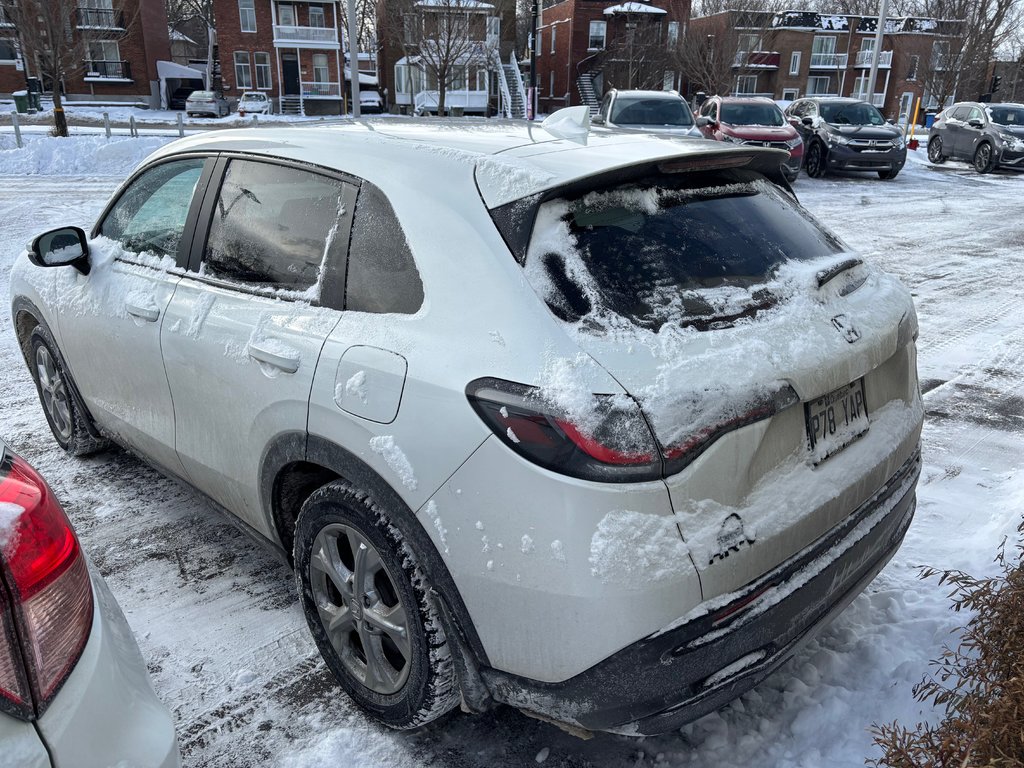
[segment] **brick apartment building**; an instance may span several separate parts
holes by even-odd
[[[334,0],[319,2],[295,2],[283,0],[213,0],[217,24],[217,44],[223,92],[232,100],[249,90],[263,91],[275,104],[276,110],[284,113],[314,115],[337,115],[342,113],[345,84],[342,46],[345,21],[345,4]]]
[[[156,61],[171,57],[164,0],[123,0],[115,5],[114,0],[80,0],[68,24],[70,34],[84,43],[84,61],[63,79],[60,86],[68,102],[87,101],[106,103],[143,103],[152,108],[160,107],[160,87]],[[10,96],[12,92],[26,88],[27,77],[39,75],[33,51],[21,52],[14,23],[0,15],[0,95]],[[52,91],[54,84],[48,76],[41,78],[44,92]]]
[[[786,101],[809,95],[852,96],[873,102],[888,118],[907,118],[918,98],[922,98],[922,108],[934,107],[934,95],[928,92],[929,77],[951,68],[950,46],[962,30],[962,22],[916,17],[888,18],[883,35],[874,94],[869,94],[867,84],[876,37],[877,17],[790,11],[775,14],[739,11],[731,11],[691,19],[689,40],[696,41],[718,37],[730,40],[732,61],[732,95],[758,95]]]
[[[615,3],[607,0],[544,0],[536,43],[538,111],[549,113],[566,106],[586,104],[595,110],[603,93],[611,88],[678,88],[681,74],[673,53],[679,44],[690,13],[690,0],[656,0]]]

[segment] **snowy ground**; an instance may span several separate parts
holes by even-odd
[[[185,766],[480,766],[604,766],[714,766],[860,766],[873,752],[867,728],[874,721],[900,720],[911,723],[933,715],[912,701],[910,690],[957,625],[940,589],[915,578],[918,564],[990,572],[996,545],[1014,528],[1024,503],[1021,438],[1024,421],[1024,281],[1024,221],[1018,211],[1024,176],[1007,173],[979,176],[962,164],[927,167],[920,152],[893,183],[866,177],[800,179],[795,188],[806,205],[855,248],[900,276],[915,294],[921,322],[920,369],[927,409],[918,515],[900,553],[859,599],[811,645],[742,700],[675,733],[642,741],[601,735],[585,743],[505,708],[479,718],[457,715],[423,733],[393,734],[370,723],[349,705],[319,661],[296,602],[289,570],[213,512],[199,496],[119,451],[84,460],[68,459],[54,445],[16,345],[7,311],[0,312],[0,435],[40,469],[63,500],[88,552],[106,578],[135,630],[159,694],[176,715]],[[0,253],[0,296],[7,296],[9,264],[32,233],[61,224],[90,225],[111,191],[154,138],[102,149],[98,139],[82,138],[77,152],[56,156],[53,144],[17,151],[0,144],[0,218],[5,224]]]

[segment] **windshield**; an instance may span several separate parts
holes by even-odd
[[[627,97],[621,96],[615,99],[610,121],[614,124],[621,125],[663,126],[680,126],[687,127],[693,125],[693,118],[688,106],[682,99],[650,97]]]
[[[266,95],[261,93],[244,93],[242,99],[242,100],[247,101],[253,101],[255,102],[266,101],[267,99]]]
[[[842,251],[844,246],[773,185],[750,171],[728,174],[686,174],[687,178],[666,179],[657,186],[626,186],[589,194],[575,200],[552,200],[540,208],[525,266],[528,279],[557,317],[572,323],[584,320],[597,327],[627,322],[657,331],[667,323],[685,324],[737,314],[771,299],[763,287],[782,263],[812,259]]]
[[[988,111],[990,118],[993,122],[1004,126],[1019,127],[1024,126],[1024,107],[1004,106],[989,107]]]
[[[781,126],[785,123],[781,111],[775,104],[761,103],[723,103],[721,107],[721,122],[732,125]]]
[[[825,103],[820,104],[821,116],[827,123],[841,125],[885,125],[885,121],[878,109],[871,105],[863,102],[833,103]]]

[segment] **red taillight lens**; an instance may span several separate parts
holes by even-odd
[[[584,426],[544,401],[536,388],[503,380],[487,378],[474,381],[467,388],[467,395],[472,406],[492,431],[514,451],[534,463],[556,472],[583,479],[605,482],[636,482],[658,479],[661,475],[661,458],[652,434],[638,407],[633,405],[623,408],[608,398],[597,395],[595,413],[588,415],[588,425]]]
[[[0,465],[0,521],[0,559],[0,571],[11,598],[11,611],[18,640],[10,657],[23,664],[35,704],[36,715],[41,714],[77,663],[91,631],[93,614],[93,594],[83,553],[68,519],[45,482],[30,466],[18,457],[7,456]]]

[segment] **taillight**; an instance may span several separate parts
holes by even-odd
[[[661,457],[649,427],[638,408],[633,402],[607,396],[594,396],[595,409],[583,418],[567,413],[545,401],[537,388],[493,378],[475,380],[466,388],[469,401],[480,417],[507,446],[532,462],[556,472],[578,478],[606,482],[636,482],[659,479],[661,475]]]
[[[93,594],[85,559],[71,524],[42,477],[20,458],[8,455],[0,465],[0,574],[9,594],[13,633],[8,633],[6,651],[15,666],[22,665],[22,680],[27,680],[36,715],[42,714],[78,661],[91,632],[93,613]],[[0,670],[4,663],[0,653]]]

